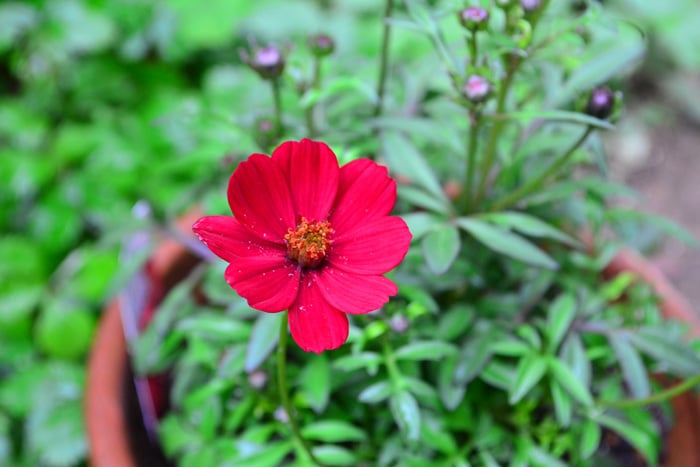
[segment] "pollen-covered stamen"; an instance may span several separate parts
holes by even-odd
[[[296,261],[303,267],[314,268],[319,266],[326,255],[328,249],[332,242],[330,238],[334,231],[328,221],[311,221],[301,216],[301,220],[295,229],[289,228],[288,233],[283,237],[286,241],[288,250],[288,257]]]

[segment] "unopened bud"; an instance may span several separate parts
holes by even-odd
[[[266,372],[262,370],[256,370],[248,375],[248,381],[251,386],[255,389],[261,389],[267,384],[268,376]]]
[[[606,86],[599,86],[592,91],[589,98],[586,108],[586,113],[591,116],[601,119],[606,119],[611,115],[615,105],[615,94]]]
[[[541,0],[520,0],[520,4],[523,9],[525,13],[532,13],[539,9],[541,5]]]
[[[318,34],[309,38],[309,46],[314,56],[319,57],[324,57],[330,55],[335,49],[335,42],[332,37],[325,34]]]
[[[389,325],[394,332],[401,334],[405,332],[409,328],[410,323],[407,317],[401,314],[396,314],[391,317]]]
[[[489,16],[488,12],[484,9],[480,7],[467,7],[459,12],[458,15],[461,25],[471,31],[477,31],[484,30],[488,24]]]
[[[462,91],[465,97],[472,103],[481,103],[487,99],[491,91],[491,85],[487,79],[478,75],[471,75],[463,86]]]
[[[284,70],[285,62],[284,56],[280,50],[272,45],[266,47],[258,48],[253,51],[252,57],[248,55],[245,51],[240,51],[241,58],[245,62],[264,79],[269,80],[278,78]]]

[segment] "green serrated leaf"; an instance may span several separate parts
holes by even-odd
[[[469,233],[477,240],[494,251],[499,253],[535,266],[550,269],[557,269],[558,265],[552,258],[531,243],[518,235],[475,218],[469,218],[463,217],[456,220],[457,225]]]

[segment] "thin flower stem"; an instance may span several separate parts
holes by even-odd
[[[481,177],[477,191],[475,204],[477,205],[482,199],[485,193],[489,175],[495,159],[497,142],[505,125],[505,120],[496,120],[492,125],[485,151],[484,152],[484,160],[482,164]],[[508,95],[513,79],[522,60],[518,57],[513,56],[510,60],[514,60],[508,69],[499,89],[496,114],[500,115],[504,113]]]
[[[621,409],[641,407],[653,404],[660,403],[673,398],[691,389],[700,383],[700,374],[698,374],[665,390],[645,398],[627,400],[609,401],[604,400],[599,402],[599,406],[606,408],[617,408]]]
[[[270,80],[273,94],[275,115],[275,120],[276,132],[278,139],[282,136],[284,130],[282,118],[283,112],[282,108],[281,95],[281,88],[279,78],[274,78]]]
[[[377,100],[374,111],[374,116],[379,117],[383,111],[384,99],[388,70],[389,50],[391,30],[389,19],[393,10],[393,0],[386,0],[385,9],[383,17],[384,21],[381,52],[380,65],[380,70],[377,87]]]
[[[566,164],[577,149],[582,145],[593,130],[593,126],[588,126],[582,135],[560,156],[549,167],[528,183],[522,186],[494,203],[490,210],[493,211],[499,211],[514,204],[523,198],[542,188],[547,179],[554,175]]]
[[[385,334],[382,339],[383,346],[384,360],[390,379],[394,385],[398,387],[402,384],[402,377],[399,369],[396,363],[395,357],[393,353],[388,339]]]
[[[477,142],[480,123],[480,117],[478,112],[470,108],[469,115],[469,122],[470,126],[468,135],[467,152],[467,158],[465,176],[465,186],[463,195],[463,205],[467,213],[472,209],[474,198],[473,188],[474,180],[474,174],[476,163]]]
[[[315,465],[320,466],[324,465],[317,460],[308,444],[301,434],[295,412],[290,400],[286,376],[286,349],[288,321],[288,313],[284,313],[281,321],[277,354],[277,375],[279,395],[286,414],[287,414],[294,438],[310,459]]]
[[[311,104],[306,110],[305,114],[306,120],[306,124],[309,138],[314,138],[317,134],[317,130],[315,124],[315,112],[316,108],[315,104]],[[320,90],[322,57],[314,57],[313,74],[311,84],[311,89],[318,91]]]
[[[476,69],[477,64],[478,44],[477,35],[477,31],[472,31],[471,36],[469,42],[470,56],[471,54],[470,60],[471,66]]]

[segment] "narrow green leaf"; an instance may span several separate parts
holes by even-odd
[[[400,215],[407,224],[412,235],[412,240],[416,241],[420,239],[439,224],[441,220],[439,217],[427,212],[412,212],[412,213]]]
[[[560,354],[565,364],[569,367],[579,381],[586,386],[590,385],[592,369],[590,360],[587,355],[580,336],[577,332],[571,332],[566,338],[561,348]]]
[[[429,268],[436,274],[443,274],[448,270],[456,258],[459,252],[461,244],[457,227],[443,224],[436,227],[425,235],[422,241],[422,247],[423,255]]]
[[[377,99],[377,95],[374,89],[363,80],[355,76],[345,76],[336,78],[326,83],[321,89],[311,88],[303,95],[300,101],[300,105],[304,108],[308,108],[335,95],[342,94],[349,94],[348,91],[353,91],[357,94],[364,97],[367,103],[374,104]]]
[[[339,359],[333,361],[332,366],[340,370],[348,372],[363,368],[367,369],[368,373],[373,374],[382,360],[380,354],[373,352],[362,352],[358,354],[353,354],[338,358]]]
[[[261,450],[257,451],[250,455],[240,459],[239,460],[241,464],[247,467],[275,467],[280,465],[285,457],[292,451],[293,445],[292,441],[284,441],[280,442],[266,444]]]
[[[358,464],[358,460],[355,454],[350,450],[343,447],[331,445],[322,445],[313,447],[313,454],[319,461],[325,465],[340,466],[354,466]]]
[[[300,377],[301,388],[308,399],[309,404],[316,413],[320,413],[324,411],[328,403],[330,392],[330,368],[326,354],[320,354],[312,357],[302,371]]]
[[[562,293],[554,303],[549,306],[547,317],[547,326],[546,331],[548,339],[548,349],[550,353],[554,353],[559,346],[575,317],[576,313],[576,301],[573,295],[569,293]]]
[[[599,447],[602,434],[602,431],[599,424],[592,420],[586,420],[581,426],[581,434],[579,438],[579,451],[582,459],[587,459],[595,453]]]
[[[603,129],[614,129],[616,126],[605,120],[601,120],[582,113],[562,110],[529,110],[525,111],[510,112],[502,116],[510,120],[542,120],[569,123],[577,123]]]
[[[582,404],[588,407],[593,406],[593,399],[587,387],[579,380],[571,369],[555,357],[549,357],[547,361],[550,372],[555,379],[568,393]]]
[[[256,369],[268,356],[276,346],[279,339],[279,330],[282,317],[282,313],[260,313],[253,326],[248,344],[245,365],[246,372],[250,372]]]
[[[495,213],[480,214],[476,217],[498,225],[502,225],[526,235],[541,238],[549,238],[577,248],[582,248],[582,244],[580,241],[534,216],[518,212],[499,212]]]
[[[599,414],[594,419],[599,423],[615,432],[628,441],[638,452],[642,454],[649,465],[658,465],[658,450],[653,438],[649,433],[626,421],[603,414]]]
[[[359,394],[358,398],[361,402],[370,404],[379,402],[385,399],[391,395],[393,391],[393,387],[389,381],[379,381],[367,387]]]
[[[344,420],[322,420],[309,423],[302,430],[302,434],[304,438],[328,443],[334,443],[352,441],[361,441],[366,439],[366,433]]]
[[[515,381],[517,372],[516,368],[510,365],[492,359],[483,369],[479,375],[480,379],[491,385],[502,389],[505,391],[511,391]]]
[[[422,188],[412,185],[400,184],[397,188],[397,195],[399,199],[417,207],[426,209],[432,212],[447,215],[450,213],[450,205],[439,199]]]
[[[675,337],[666,335],[663,330],[651,327],[644,327],[635,332],[627,332],[626,336],[630,343],[643,352],[669,368],[671,370],[683,376],[690,376],[700,373],[700,358],[697,353],[687,344],[676,339]]]
[[[439,341],[415,341],[404,346],[395,351],[395,355],[396,359],[403,360],[439,360],[448,355],[455,355],[459,350],[454,346],[445,342]]]
[[[547,360],[540,355],[532,353],[520,359],[517,369],[515,380],[509,391],[509,404],[515,404],[518,402],[541,380],[545,373],[547,368]]]
[[[558,265],[552,258],[531,243],[518,235],[475,218],[469,218],[463,217],[456,220],[458,225],[473,236],[477,240],[494,251],[532,265],[549,269],[557,269]]]
[[[419,186],[423,188],[437,199],[447,204],[450,204],[443,191],[437,176],[433,169],[421,153],[405,135],[397,132],[387,131],[382,134],[382,153],[388,166],[395,175],[401,175],[411,180],[411,183]]]
[[[420,438],[421,420],[421,416],[419,407],[413,395],[408,390],[401,390],[391,396],[389,401],[392,414],[401,431],[408,440],[412,441],[416,441]]]
[[[572,414],[572,402],[570,397],[556,380],[550,378],[550,392],[554,403],[555,415],[558,423],[565,428],[570,426]]]
[[[630,221],[642,223],[646,223],[679,240],[694,248],[700,248],[700,241],[691,233],[676,223],[664,217],[635,210],[617,209],[610,209],[606,211],[606,218],[615,221]]]
[[[647,371],[641,358],[636,350],[627,340],[627,335],[623,333],[609,333],[608,340],[616,355],[623,375],[624,380],[633,398],[644,398],[649,396],[651,392]]]

